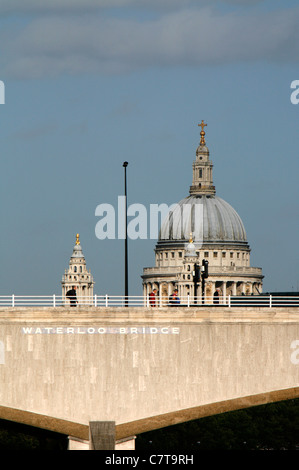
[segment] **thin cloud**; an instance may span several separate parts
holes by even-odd
[[[299,55],[299,31],[297,27],[299,15],[299,8],[256,15],[243,15],[234,13],[220,14],[209,8],[190,9],[168,13],[153,19],[134,20],[88,15],[81,17],[61,17],[55,16],[36,18],[24,27],[2,38],[2,44],[6,42],[5,57],[0,65],[7,76],[22,78],[39,78],[67,74],[73,75],[84,74],[120,74],[147,67],[195,66],[264,60],[274,62],[286,61],[297,62]]]
[[[40,125],[33,128],[28,129],[24,129],[14,132],[11,137],[15,140],[15,139],[26,140],[34,140],[45,136],[57,131],[58,129],[57,123],[45,123],[47,124]]]
[[[0,7],[0,14],[33,14],[31,13],[39,14],[47,12],[66,12],[69,14],[73,14],[77,12],[107,8],[128,8],[132,7],[156,9],[171,9],[184,8],[192,6],[201,7],[208,5],[216,5],[220,3],[224,4],[243,5],[253,5],[264,2],[266,0],[201,0],[200,2],[197,0],[41,0],[1,0]]]
[[[15,13],[35,13],[65,11],[71,14],[77,11],[88,10],[93,9],[93,10],[105,8],[123,7],[124,8],[134,6],[141,7],[160,7],[175,8],[179,6],[185,7],[195,3],[195,0],[47,0],[25,0],[1,0],[0,7],[0,13],[4,13],[8,14]]]

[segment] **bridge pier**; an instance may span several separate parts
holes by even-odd
[[[89,423],[89,440],[85,440],[70,436],[68,437],[69,441],[68,450],[135,450],[135,436],[115,441],[115,422],[111,421],[94,421]]]

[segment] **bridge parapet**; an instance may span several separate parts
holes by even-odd
[[[299,373],[299,307],[293,307],[241,307],[235,308],[207,306],[203,308],[171,307],[167,308],[87,307],[80,306],[76,308],[36,307],[0,307],[0,340],[2,355],[0,363],[0,418],[20,420],[34,419],[35,423],[57,429],[58,423],[64,423],[62,427],[75,437],[86,439],[86,431],[90,421],[116,421],[116,439],[128,438],[136,433],[196,418],[208,413],[219,412],[277,399],[293,398],[298,395]]]

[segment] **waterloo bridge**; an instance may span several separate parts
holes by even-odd
[[[299,305],[230,305],[217,305],[157,307],[141,306],[80,306],[73,308],[62,306],[0,306],[0,419],[26,424],[69,436],[69,449],[113,448],[118,449],[134,449],[134,437],[141,433],[211,415],[268,403],[299,397]],[[98,435],[98,444],[93,441],[93,433]]]

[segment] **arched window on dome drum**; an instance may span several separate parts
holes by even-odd
[[[82,266],[80,266],[80,271],[82,274]]]
[[[77,267],[75,265],[74,267],[74,271],[76,274],[77,270]]]

